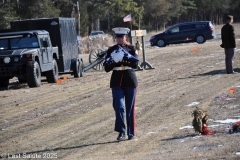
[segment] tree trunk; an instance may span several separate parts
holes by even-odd
[[[108,11],[107,17],[108,21],[107,19],[108,23],[108,32],[110,32],[110,15]]]
[[[163,23],[163,29],[165,32],[165,27],[166,23],[164,21]]]

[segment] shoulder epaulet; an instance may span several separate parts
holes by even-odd
[[[117,46],[115,45],[111,46],[108,48],[111,49]]]
[[[133,47],[133,45],[131,44],[126,44],[128,45],[126,46]]]

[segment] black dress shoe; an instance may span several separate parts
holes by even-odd
[[[227,73],[228,74],[237,74],[239,72],[234,72],[236,71]]]
[[[125,140],[125,133],[123,131],[121,134],[120,132],[117,138],[117,140],[122,141],[120,140]]]
[[[133,136],[128,136],[128,140],[132,140],[136,138]]]

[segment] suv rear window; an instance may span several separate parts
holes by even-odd
[[[103,34],[105,33],[101,31],[94,31],[93,33],[92,31],[90,35],[94,35]]]
[[[179,27],[180,31],[184,31],[197,29],[201,29],[205,27],[207,25],[205,24],[191,24],[187,25],[183,25]]]
[[[195,29],[197,28],[192,24],[188,25],[186,25],[180,26],[180,31],[183,31]]]
[[[196,29],[201,29],[205,27],[207,25],[205,24],[195,24]]]

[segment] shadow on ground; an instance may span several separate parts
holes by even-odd
[[[215,70],[208,72],[200,74],[194,75],[192,76],[205,76],[212,75],[212,76],[220,74],[226,74],[226,70],[224,69],[222,70]],[[240,72],[240,68],[234,68],[235,73],[236,72]]]
[[[0,87],[0,91],[10,90],[25,89],[30,87],[28,85],[27,82],[20,83],[19,81],[17,81],[9,83],[9,86],[7,87]],[[45,84],[43,83],[48,83],[46,79],[42,79],[41,81],[41,85]]]
[[[199,136],[198,134],[188,134],[190,135],[179,136],[165,139],[160,140],[162,141],[166,141],[175,140],[179,140],[184,139],[191,138]]]

